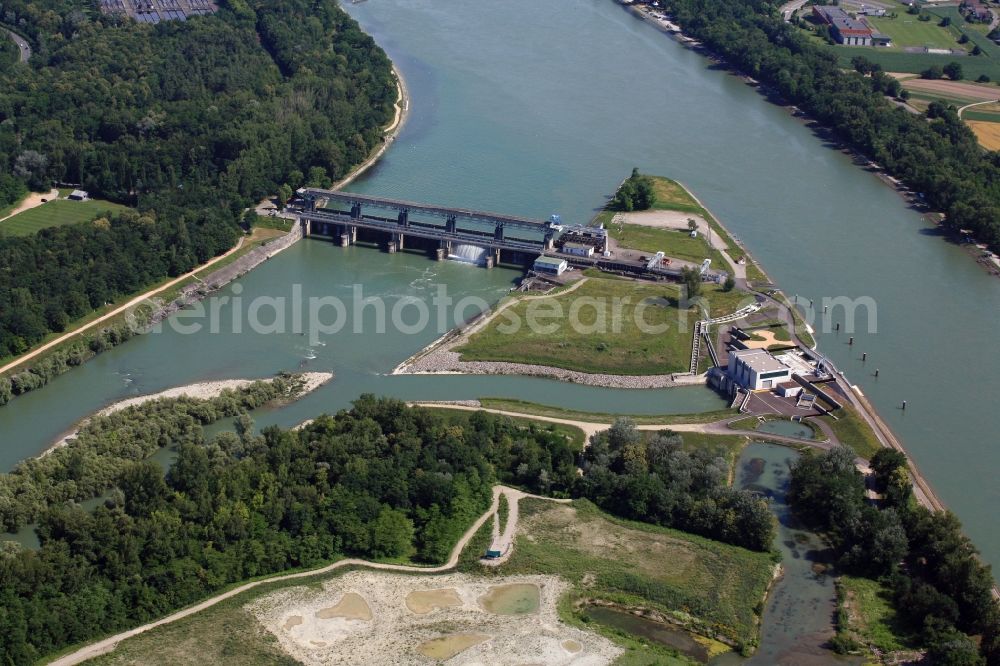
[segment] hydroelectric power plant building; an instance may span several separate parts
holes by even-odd
[[[770,352],[764,349],[745,349],[730,351],[728,362],[728,376],[741,387],[752,391],[772,389],[780,384],[787,382],[791,379],[792,369],[773,356]]]

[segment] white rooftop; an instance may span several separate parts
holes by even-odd
[[[748,366],[759,374],[784,370],[790,370],[790,368],[772,355],[766,349],[747,349],[745,350],[737,350],[730,353],[740,361]]]

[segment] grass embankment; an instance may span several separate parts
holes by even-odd
[[[591,278],[574,292],[541,299],[524,300],[506,309],[458,350],[463,361],[505,361],[558,367],[582,372],[627,375],[648,375],[686,372],[689,367],[694,322],[705,315],[698,306],[683,310],[679,308],[680,288],[674,284],[654,284]],[[725,292],[717,287],[705,285],[702,297],[712,317],[736,311],[746,295],[735,291]],[[519,322],[516,332],[504,332],[513,329],[512,322]]]
[[[668,178],[657,176],[652,176],[656,200],[653,206],[654,209],[690,212],[700,215],[705,219],[715,234],[725,242],[728,254],[735,261],[739,261],[742,257],[747,256],[747,276],[748,280],[761,282],[766,281],[766,277],[750,256],[745,253],[728,232],[708,210],[700,204],[690,192],[678,182]],[[723,263],[720,267],[724,268],[728,265]]]
[[[874,647],[884,652],[892,652],[914,648],[912,636],[901,623],[892,604],[889,590],[881,584],[873,580],[848,576],[843,576],[837,581],[838,593],[838,635],[856,642],[862,645]]]
[[[651,228],[638,225],[624,225],[624,232],[617,232],[610,223],[616,213],[607,209],[597,215],[592,224],[603,223],[613,236],[627,247],[654,253],[662,250],[669,257],[699,262],[709,256],[716,267],[725,270],[729,267],[717,250],[711,248],[702,234],[695,240],[682,231]],[[735,262],[747,255],[747,279],[763,283],[768,280],[759,268],[707,209],[703,207],[685,187],[676,181],[662,176],[648,176],[652,181],[655,197],[652,209],[685,212],[700,216],[708,223],[714,233],[724,241],[728,253]]]
[[[584,499],[567,506],[530,499],[521,501],[517,545],[513,556],[498,573],[548,573],[560,575],[575,586],[561,605],[564,620],[581,624],[578,603],[593,599],[655,610],[704,635],[721,634],[743,644],[754,642],[758,628],[756,612],[771,577],[772,558],[766,553],[757,553],[666,528],[617,519],[602,512]]]
[[[735,409],[722,409],[692,414],[632,415],[581,411],[539,404],[517,399],[484,397],[479,400],[484,408],[501,410],[519,413],[578,421],[589,423],[613,423],[618,417],[626,417],[641,425],[663,425],[693,423],[709,423],[739,414]]]
[[[37,207],[22,212],[0,223],[0,230],[11,236],[26,236],[48,227],[62,226],[90,221],[106,213],[112,214],[128,210],[128,207],[98,199],[82,201],[74,201],[59,199],[47,202]]]
[[[832,429],[838,440],[843,444],[849,445],[861,458],[869,459],[882,447],[877,437],[866,421],[851,408],[845,405],[844,408],[835,412],[836,420],[829,416],[818,417],[827,423]]]
[[[662,251],[669,257],[700,264],[705,258],[710,258],[714,267],[721,270],[728,270],[728,265],[719,251],[710,247],[706,239],[700,234],[695,238],[690,237],[688,231],[632,224],[608,224],[609,233],[622,247],[638,250],[652,254]]]

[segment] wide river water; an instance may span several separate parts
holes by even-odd
[[[845,333],[818,333],[820,346],[870,398],[991,563],[1000,564],[1000,534],[993,509],[1000,499],[998,429],[1000,417],[989,385],[1000,375],[1000,355],[992,353],[1000,286],[959,249],[940,239],[898,195],[753,90],[607,0],[511,0],[501,3],[467,3],[454,0],[372,0],[346,7],[389,53],[406,77],[412,99],[410,120],[383,160],[350,188],[371,193],[540,217],[559,212],[565,222],[586,222],[632,167],[682,180],[747,245],[779,286],[806,299],[870,297],[877,306],[877,322],[860,313],[851,347]],[[433,327],[418,334],[341,333],[315,345],[293,332],[274,335],[163,332],[133,340],[0,410],[0,469],[36,453],[83,416],[122,397],[206,379],[266,376],[280,370],[333,370],[336,380],[293,406],[260,415],[258,422],[290,425],[323,411],[336,411],[365,391],[423,400],[508,396],[596,411],[681,412],[718,407],[721,403],[707,388],[619,391],[513,377],[386,377],[386,372],[439,334]],[[291,295],[291,284],[302,284],[305,295],[346,295],[354,283],[364,284],[364,295],[429,299],[437,283],[447,284],[450,295],[499,299],[517,274],[359,248],[344,250],[316,239],[298,244],[240,280],[241,297]]]

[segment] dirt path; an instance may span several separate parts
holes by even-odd
[[[498,550],[503,554],[499,557],[492,559],[480,559],[481,563],[488,566],[498,566],[509,560],[513,553],[514,539],[519,519],[519,501],[524,498],[530,498],[541,499],[558,503],[568,504],[573,500],[550,498],[532,494],[514,488],[502,487],[501,491],[506,496],[508,504],[508,516],[503,533],[499,534],[498,524],[499,520],[499,513],[494,514],[495,526],[494,538],[490,548]]]
[[[18,214],[37,207],[47,202],[58,198],[59,194],[58,189],[53,189],[49,192],[45,193],[31,193],[15,208],[6,216],[0,219],[0,223]]]
[[[808,440],[749,430],[735,430],[728,427],[729,422],[743,418],[746,415],[737,415],[719,421],[699,423],[686,423],[640,424],[636,426],[639,431],[657,431],[667,429],[681,433],[688,432],[715,435],[739,435],[790,444],[807,446],[824,450],[832,448],[838,443],[834,440]],[[586,436],[584,446],[588,445],[590,437],[611,427],[611,423],[590,422],[510,411],[450,403],[416,402],[411,406],[452,409],[464,411],[482,411],[517,418],[522,418],[576,427],[583,431]]]
[[[147,292],[135,297],[124,304],[100,317],[41,346],[23,355],[0,368],[0,375],[34,358],[48,350],[88,330],[97,326],[122,313],[140,304],[144,301],[178,284],[222,260],[239,250],[244,242],[244,237],[241,237],[235,247],[225,253],[214,258],[191,271]]]
[[[71,666],[110,652],[122,641],[160,626],[166,625],[194,614],[260,585],[321,575],[344,567],[359,566],[377,570],[416,573],[441,573],[455,568],[464,549],[486,521],[498,511],[500,494],[507,495],[510,508],[508,526],[512,536],[517,526],[517,503],[523,496],[567,503],[571,500],[559,500],[532,495],[512,488],[498,485],[493,488],[493,499],[490,506],[466,531],[455,545],[447,562],[439,566],[427,567],[381,563],[352,558],[342,560],[318,569],[277,576],[244,584],[187,608],[155,621],[115,635],[86,646],[50,662],[50,666]]]

